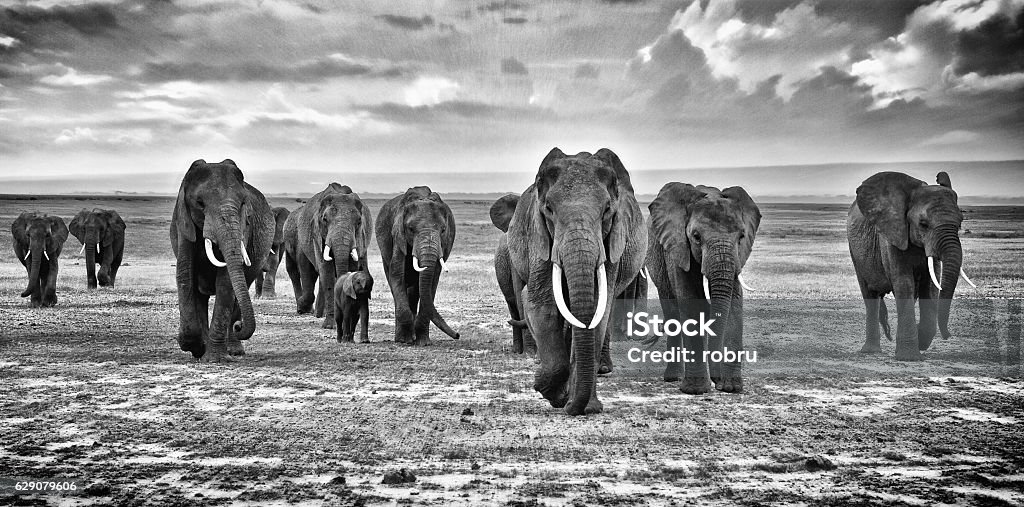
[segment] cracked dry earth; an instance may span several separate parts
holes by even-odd
[[[69,254],[62,267],[58,307],[32,310],[18,296],[25,274],[6,251],[0,257],[0,477],[78,479],[86,489],[72,494],[0,494],[0,505],[626,505],[741,504],[1024,505],[1024,388],[1019,365],[1019,339],[1005,325],[958,327],[957,337],[936,341],[923,363],[894,362],[892,342],[883,342],[884,355],[861,356],[862,308],[840,300],[797,306],[790,300],[749,300],[747,326],[748,347],[760,351],[759,363],[748,366],[745,394],[684,396],[655,371],[641,371],[624,363],[627,342],[614,343],[618,368],[598,382],[605,413],[573,419],[550,407],[531,389],[535,360],[511,354],[504,305],[492,283],[487,229],[465,217],[459,226],[473,249],[455,257],[441,283],[442,310],[464,339],[451,342],[435,330],[433,346],[418,349],[394,344],[390,297],[378,292],[372,301],[371,344],[340,344],[310,316],[296,316],[282,269],[279,299],[256,301],[258,329],[242,359],[227,365],[199,364],[177,349],[173,260],[160,253],[129,260],[116,288],[87,293],[78,259]],[[385,485],[384,476],[405,468],[415,481]],[[962,304],[957,322],[970,322],[969,305]],[[383,279],[378,256],[370,258],[374,276]],[[457,209],[470,217],[476,209]]]

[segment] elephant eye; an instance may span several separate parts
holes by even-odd
[[[745,237],[745,232],[741,231],[738,237],[741,242]]]
[[[699,243],[701,240],[701,235],[699,232],[695,231],[692,234],[693,239],[694,241]]]
[[[919,223],[920,227],[926,229],[930,226],[929,225],[926,220],[921,220]]]

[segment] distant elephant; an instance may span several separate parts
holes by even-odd
[[[261,261],[269,254],[274,236],[275,222],[270,206],[261,192],[244,181],[243,173],[231,159],[209,164],[203,160],[194,161],[182,180],[173,212],[170,229],[171,245],[177,261],[176,276],[180,322],[178,341],[181,350],[191,352],[194,357],[216,362],[229,361],[229,355],[243,355],[244,349],[238,340],[250,339],[256,328],[254,312],[248,289],[261,269]],[[209,296],[216,296],[212,319],[209,315]]]
[[[264,261],[263,265],[255,281],[256,291],[256,298],[267,298],[272,299],[276,298],[275,288],[276,282],[276,278],[280,263],[284,256],[284,252],[282,247],[283,241],[283,232],[284,226],[289,215],[289,211],[283,207],[276,207],[272,209],[276,222],[274,237],[271,249]]]
[[[337,332],[336,336],[338,342],[354,342],[354,338],[356,325],[361,323],[360,343],[369,343],[368,332],[369,306],[374,280],[368,271],[358,271],[343,274],[338,277],[334,291],[334,301],[335,307],[334,314]]]
[[[962,216],[949,176],[944,172],[938,173],[936,186],[897,172],[880,172],[866,179],[857,190],[857,196],[849,211],[847,224],[849,247],[867,312],[867,338],[860,352],[870,353],[881,352],[879,324],[891,339],[883,297],[891,292],[895,295],[898,317],[895,356],[897,360],[916,361],[923,359],[921,353],[929,347],[935,334],[937,324],[944,338],[949,337],[948,323],[952,299],[960,276],[973,285],[962,269],[962,250],[959,234]],[[915,322],[915,302],[920,299],[920,323]],[[936,274],[936,268],[941,271],[941,280]],[[942,264],[935,268],[935,258]]]
[[[100,286],[114,286],[117,273],[123,257],[126,225],[117,211],[95,208],[91,211],[82,209],[69,224],[69,229],[82,245],[80,253],[85,252],[86,259],[87,288],[97,289],[97,279]],[[96,263],[101,264],[98,276],[95,268]]]
[[[745,286],[740,274],[751,253],[761,218],[759,208],[742,187],[717,188],[672,182],[665,185],[649,206],[648,233],[651,239],[647,253],[647,269],[657,288],[665,319],[685,320],[698,317],[703,312],[708,320],[715,319],[710,327],[715,336],[668,337],[668,349],[682,346],[693,353],[686,364],[670,363],[666,368],[665,381],[676,381],[682,376],[681,391],[688,394],[701,394],[710,392],[713,379],[716,390],[737,393],[743,390],[742,362],[713,363],[710,370],[702,355],[705,350],[716,351],[725,347],[738,352],[743,350],[743,290]]]
[[[301,303],[303,295],[303,291],[301,281],[301,273],[299,269],[298,259],[299,254],[298,231],[298,221],[303,212],[305,203],[291,212],[286,219],[282,231],[282,249],[287,273],[292,284],[298,314],[303,313]],[[304,313],[309,313],[309,308]]]
[[[286,263],[294,287],[298,287],[301,293],[297,300],[297,310],[299,314],[309,313],[315,304],[317,318],[324,317],[322,328],[335,328],[333,291],[337,276],[348,272],[367,270],[366,257],[372,225],[371,211],[348,186],[333,183],[315,195],[292,215],[297,215],[295,222],[295,269]],[[319,279],[319,293],[314,295],[314,286]]]
[[[13,247],[16,256],[27,269],[28,279],[27,288],[21,293],[21,297],[31,297],[31,307],[52,306],[57,302],[56,289],[59,267],[58,260],[68,236],[68,230],[63,219],[56,216],[50,216],[44,213],[24,212],[12,224]]]
[[[395,303],[395,342],[429,345],[429,326],[431,322],[449,336],[457,340],[460,335],[450,328],[435,306],[435,295],[444,263],[450,256],[456,233],[456,224],[451,210],[439,195],[426,186],[408,188],[404,194],[394,197],[383,205],[378,214],[375,235],[381,252],[383,266]]]
[[[520,311],[516,293],[514,289],[511,259],[509,253],[507,235],[503,234],[499,239],[494,258],[494,266],[497,282],[508,307],[513,334],[513,341],[512,352],[519,354],[526,352],[534,355],[537,350],[536,344]],[[507,233],[510,222],[520,197],[518,194],[509,194],[496,200],[490,209],[489,214],[493,225],[504,233]]]
[[[620,160],[611,150],[603,149],[594,154],[583,152],[569,157],[555,147],[542,161],[534,182],[522,195],[510,221],[507,236],[515,292],[519,294],[518,303],[537,345],[541,364],[533,386],[555,407],[563,407],[570,416],[603,411],[596,392],[596,374],[601,365],[601,354],[611,330],[608,322],[616,304],[614,296],[624,292],[640,273],[647,248],[647,234],[628,173]]]

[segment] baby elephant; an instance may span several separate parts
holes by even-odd
[[[369,302],[373,285],[373,279],[368,271],[357,271],[343,274],[338,277],[334,289],[334,301],[335,307],[334,316],[336,325],[338,342],[353,342],[356,325],[361,319],[360,343],[369,342],[368,335]]]

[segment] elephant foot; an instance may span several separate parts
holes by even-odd
[[[583,415],[598,414],[603,412],[603,404],[595,396],[591,396],[591,398],[588,402],[582,412],[571,405],[565,406],[564,410],[567,415],[574,416]]]
[[[297,307],[296,313],[299,315],[303,315],[312,313],[312,307],[298,306]]]
[[[354,343],[354,337],[351,335],[347,335],[347,336],[339,333],[337,337],[337,342],[340,343]]]
[[[272,299],[270,300],[276,299],[276,294],[272,291],[264,291],[263,295],[261,296],[265,299]]]
[[[683,369],[681,364],[671,363],[666,367],[664,375],[665,382],[674,382],[679,381],[683,374]]]
[[[210,352],[204,355],[201,360],[202,362],[211,363],[229,363],[234,362],[237,360],[234,358],[225,351],[217,352],[218,353]]]
[[[712,385],[708,378],[704,377],[684,377],[680,385],[680,391],[685,394],[696,395],[706,394],[712,391]]]
[[[521,339],[517,339],[513,338],[512,352],[516,354],[522,354],[524,351],[524,345]]]
[[[715,381],[715,388],[720,391],[728,393],[741,393],[743,390],[743,382],[742,378],[737,376],[738,377],[728,377]]]
[[[872,354],[881,353],[882,351],[879,343],[866,342],[862,347],[859,352],[866,354]]]
[[[901,361],[923,361],[923,355],[919,350],[913,349],[900,349],[898,348],[895,354],[896,360]]]
[[[414,345],[419,346],[427,346],[431,345],[432,342],[430,338],[426,336],[421,336],[423,337],[417,337],[413,343]]]
[[[200,359],[206,353],[206,345],[201,337],[184,336],[186,337],[179,336],[178,339],[179,347],[181,351],[191,352],[195,359]]]
[[[229,356],[244,356],[245,352],[244,348],[241,342],[237,341],[229,341],[227,344],[227,352]]]
[[[613,370],[613,365],[609,362],[604,362],[603,360],[599,367],[597,373],[600,375],[610,374]]]
[[[930,346],[933,340],[934,336],[934,331],[929,332],[919,332],[918,339],[918,347],[919,351],[923,351],[927,350]]]
[[[333,316],[329,316],[324,319],[324,320],[321,327],[324,329],[335,329],[336,327],[336,323]]]

